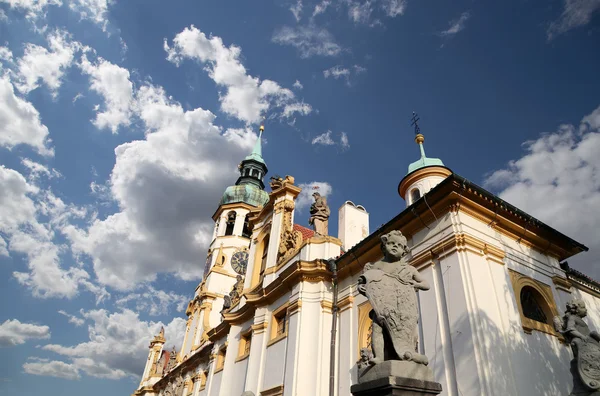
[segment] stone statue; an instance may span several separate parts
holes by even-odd
[[[166,370],[167,372],[169,371],[177,365],[176,359],[177,353],[177,352],[174,345],[171,352],[170,351],[169,361],[168,361]]]
[[[371,360],[373,356],[371,349],[364,347],[366,348],[361,348],[360,353],[360,359],[357,365],[358,365],[359,375],[368,367],[371,365]]]
[[[330,210],[327,204],[326,197],[322,197],[317,191],[313,195],[315,202],[311,205],[310,210],[311,215],[309,219],[309,224],[313,225],[315,233],[324,236],[328,235],[328,221],[330,214]]]
[[[370,360],[371,364],[381,363],[385,360],[405,360],[427,365],[427,357],[416,352],[418,315],[416,290],[427,290],[431,287],[421,276],[419,272],[407,262],[405,257],[408,252],[407,240],[400,231],[392,231],[381,237],[381,245],[384,256],[383,260],[365,265],[363,274],[359,278],[358,290],[368,298],[373,308],[370,314],[372,321],[372,350],[373,356]]]
[[[587,311],[584,301],[579,299],[573,299],[566,304],[566,311],[563,317],[555,316],[554,323],[555,330],[564,336],[566,340],[571,346],[574,358],[571,362],[571,371],[573,378],[574,388],[570,395],[593,396],[600,396],[600,334],[595,331],[591,331],[583,319],[587,315]]]

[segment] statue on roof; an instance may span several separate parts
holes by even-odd
[[[312,195],[315,199],[314,203],[310,206],[310,213],[309,224],[313,226],[315,233],[324,236],[328,236],[328,221],[330,214],[330,210],[327,204],[326,197],[322,196],[317,192],[314,192]]]
[[[367,297],[373,309],[369,314],[372,321],[371,354],[363,350],[359,374],[359,382],[366,382],[388,375],[418,379],[426,381],[433,381],[433,374],[428,365],[428,358],[417,351],[418,329],[417,290],[429,290],[429,284],[414,267],[409,264],[406,257],[409,252],[407,240],[400,231],[395,230],[381,236],[381,246],[384,258],[378,262],[365,264],[363,273],[358,280],[358,291]]]
[[[587,310],[584,301],[579,299],[573,299],[566,304],[566,311],[563,317],[555,316],[554,323],[555,330],[564,336],[566,341],[571,345],[574,358],[571,361],[571,373],[573,377],[573,389],[570,395],[575,395],[590,396],[600,394],[600,333],[590,330],[589,326],[582,319],[587,316]]]

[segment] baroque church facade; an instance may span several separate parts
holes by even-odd
[[[158,396],[306,396],[311,395],[350,396],[350,387],[356,383],[362,348],[370,346],[371,325],[369,300],[357,291],[357,281],[365,264],[382,259],[380,236],[397,229],[406,236],[410,250],[408,261],[431,286],[431,290],[417,294],[419,315],[417,351],[427,356],[436,381],[441,383],[443,396],[516,395],[568,395],[574,387],[570,367],[572,353],[564,338],[553,326],[553,317],[561,315],[567,302],[575,298],[585,301],[591,329],[600,329],[600,284],[569,267],[565,260],[587,248],[450,170],[441,160],[425,156],[423,135],[419,133],[415,139],[421,154],[398,185],[398,194],[406,201],[406,209],[370,234],[367,210],[347,200],[338,211],[339,237],[330,236],[321,228],[319,233],[295,223],[295,201],[301,191],[291,176],[270,179],[271,193],[265,191],[264,179],[268,170],[262,155],[260,136],[251,154],[241,162],[239,179],[226,189],[213,217],[215,226],[203,277],[185,311],[188,318],[184,340],[179,350],[166,350],[163,331],[154,337],[139,387],[133,395]]]

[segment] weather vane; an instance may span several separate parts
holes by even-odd
[[[418,122],[420,119],[417,113],[413,111],[411,121],[411,125],[414,126],[415,131],[415,135],[419,134],[420,132],[420,128],[418,124]]]

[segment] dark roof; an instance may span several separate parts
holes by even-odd
[[[567,261],[563,261],[565,262],[560,263],[561,268],[566,272],[567,278],[573,280],[590,288],[600,293],[600,283],[579,271],[574,269],[570,267]]]
[[[383,234],[383,230],[389,228],[389,226],[408,214],[409,212],[416,213],[415,208],[422,205],[424,201],[429,205],[426,198],[436,195],[437,192],[457,183],[461,185],[463,190],[469,188],[485,199],[496,204],[499,211],[503,211],[507,215],[512,214],[523,222],[541,229],[547,235],[562,241],[571,248],[572,255],[580,252],[589,250],[586,246],[563,234],[532,216],[503,200],[492,193],[454,172],[445,179],[412,204],[386,223],[381,226],[374,232],[346,252],[335,261],[338,261],[347,255],[353,254],[364,245],[374,238],[376,238]]]

